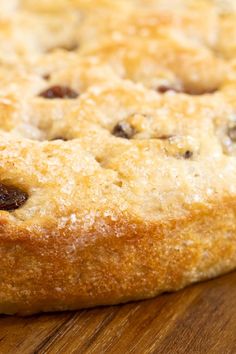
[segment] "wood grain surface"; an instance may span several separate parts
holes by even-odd
[[[54,314],[38,315],[26,318],[21,318],[5,316],[0,317],[0,354],[57,353],[100,353],[161,353],[166,354],[185,353],[189,354],[193,353],[236,354],[236,273],[232,273],[223,277],[187,288],[174,294],[165,294],[154,299],[123,305],[71,312]]]

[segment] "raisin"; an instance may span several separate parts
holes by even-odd
[[[58,46],[52,47],[47,50],[48,53],[50,53],[56,50],[61,50],[68,51],[70,52],[75,51],[79,48],[79,44],[77,43],[68,43],[70,44],[66,44]]]
[[[193,155],[193,152],[189,150],[188,150],[184,153],[183,157],[186,159],[190,159]]]
[[[50,80],[50,74],[45,74],[41,77],[43,77],[43,79],[47,81]]]
[[[175,135],[161,135],[163,136],[158,136],[157,139],[163,140],[167,140],[173,137]]]
[[[187,88],[183,90],[183,93],[190,95],[196,96],[200,95],[211,94],[215,93],[218,89],[218,88],[205,89],[201,90],[187,89]]]
[[[128,139],[130,139],[134,136],[135,132],[134,128],[128,123],[126,122],[120,122],[116,124],[116,125],[113,129],[112,134],[117,137]]]
[[[70,43],[70,44],[62,46],[61,49],[63,49],[67,51],[76,51],[79,47],[78,43]]]
[[[228,135],[233,142],[236,142],[236,124],[235,126],[229,127],[227,132],[228,134]]]
[[[169,91],[172,91],[177,93],[181,93],[181,90],[170,86],[164,85],[162,85],[157,88],[157,92],[161,93],[161,94],[165,93]]]
[[[52,86],[38,95],[47,99],[65,98],[74,99],[78,97],[78,93],[66,86]]]
[[[64,137],[60,136],[55,136],[57,137],[54,137],[50,140],[52,141],[59,140],[65,141],[69,140]]]
[[[182,89],[176,88],[170,86],[164,85],[162,85],[157,88],[157,92],[161,93],[162,94],[167,93],[165,92],[172,91],[178,93],[182,93],[195,96],[199,95],[210,94],[214,93],[219,89],[215,88],[202,90],[197,90],[185,88]]]
[[[26,202],[28,198],[28,194],[25,192],[17,188],[12,186],[8,186],[0,183],[0,210],[11,211],[17,209],[23,205]]]

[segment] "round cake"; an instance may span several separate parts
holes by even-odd
[[[199,0],[52,0],[2,0],[0,19],[0,313],[26,315],[38,312],[68,310],[119,303],[152,297],[164,292],[175,291],[192,283],[220,275],[236,268],[236,6],[235,1]]]

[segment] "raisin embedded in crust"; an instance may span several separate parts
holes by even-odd
[[[79,48],[79,44],[77,43],[72,43],[59,47],[62,49],[66,51],[75,51]]]
[[[39,96],[48,99],[54,99],[59,98],[64,99],[62,98],[74,99],[78,97],[79,96],[78,93],[69,87],[56,85],[57,86],[53,86],[44,91],[39,94]]]
[[[167,140],[172,138],[175,136],[173,135],[160,135],[162,136],[158,136],[157,139],[163,140]]]
[[[79,44],[77,43],[69,43],[67,44],[66,44],[58,46],[52,47],[47,50],[48,53],[50,53],[56,50],[61,50],[68,51],[70,52],[75,51],[79,48]]]
[[[51,78],[50,74],[44,74],[42,77],[43,79],[47,81],[50,80],[50,76]]]
[[[159,93],[163,94],[170,91],[177,93],[182,93],[194,96],[207,94],[211,94],[215,93],[218,89],[217,88],[207,89],[199,91],[191,89],[185,88],[181,89],[165,85],[161,85],[155,90]]]
[[[233,126],[228,128],[228,129],[227,133],[232,142],[236,142],[236,125]]]
[[[51,141],[60,140],[64,141],[68,141],[69,140],[64,137],[60,136],[55,136],[57,137],[53,137],[51,140]]]
[[[157,88],[157,92],[163,94],[169,91],[172,91],[178,93],[184,92],[182,91],[181,90],[170,86],[165,85],[161,85]]]
[[[11,186],[3,185],[5,184],[0,183],[0,210],[11,211],[12,211],[19,208],[26,202],[28,198],[28,194],[25,192],[15,187]]]
[[[188,150],[184,153],[183,157],[186,159],[190,159],[193,155],[193,152],[189,150]]]
[[[135,132],[134,128],[128,123],[124,121],[122,122],[117,123],[113,129],[112,134],[117,137],[128,139],[130,139],[134,136]]]
[[[218,91],[218,88],[214,88],[208,89],[199,90],[187,89],[187,88],[183,90],[183,93],[194,96],[209,94],[212,94]]]

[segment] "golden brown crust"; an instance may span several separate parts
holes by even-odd
[[[172,8],[166,8],[166,0],[101,0],[97,1],[71,0],[52,1],[12,0],[3,6],[0,21],[0,184],[16,187],[28,195],[27,201],[16,210],[0,210],[0,313],[28,315],[34,312],[74,309],[99,305],[113,304],[154,296],[162,292],[177,290],[191,283],[220,275],[236,268],[236,115],[235,13],[234,1],[226,1],[223,7],[218,1],[198,0],[174,0]],[[70,96],[48,99],[48,95],[59,94],[64,90]]]
[[[235,202],[227,200],[195,211],[189,210],[189,215],[182,220],[173,220],[152,224],[145,224],[140,220],[120,214],[116,222],[112,221],[110,217],[102,218],[98,216],[90,230],[83,231],[83,219],[82,226],[78,223],[73,227],[73,231],[69,232],[68,223],[64,228],[60,228],[56,225],[51,225],[40,231],[33,227],[28,230],[19,228],[13,228],[2,220],[0,249],[1,261],[1,299],[0,312],[5,313],[29,314],[40,311],[46,311],[72,309],[99,305],[112,304],[154,296],[164,291],[171,291],[179,289],[193,282],[206,279],[231,270],[236,266],[235,209]],[[224,219],[221,215],[228,215]]]

